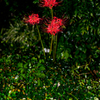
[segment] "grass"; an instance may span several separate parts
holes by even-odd
[[[31,51],[32,52],[28,52],[28,50],[25,52],[20,51],[21,53],[19,54],[14,52],[14,50],[13,49],[13,53],[4,54],[0,59],[0,64],[1,62],[0,69],[0,93],[0,100],[5,100],[3,99],[10,100],[98,100],[93,98],[100,98],[100,85],[99,81],[94,80],[91,76],[91,74],[79,75],[79,73],[77,76],[77,72],[73,71],[73,70],[70,65],[63,60],[62,61],[53,63],[51,59],[44,60],[43,58],[37,58],[39,57],[34,55],[37,55]],[[83,71],[86,72],[86,70]]]

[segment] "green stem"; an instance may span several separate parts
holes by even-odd
[[[44,55],[45,59],[46,59],[44,48],[41,38],[40,32],[37,24],[36,25],[39,35],[39,39],[41,43]]]
[[[54,46],[53,58],[54,63],[55,61],[56,55],[57,43],[57,38],[58,34],[56,35],[55,36],[55,40],[53,48]]]
[[[53,39],[53,34],[51,40],[50,52],[49,52],[51,56],[52,47]]]
[[[51,55],[52,48],[53,38],[53,33],[52,35],[50,48],[50,50],[49,54]],[[53,20],[53,9],[49,9],[51,10],[51,16]],[[50,59],[50,56],[49,57]]]
[[[53,20],[53,9],[51,9],[51,17]]]

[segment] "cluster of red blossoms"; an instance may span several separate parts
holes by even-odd
[[[46,29],[45,27],[47,33],[50,33],[52,35],[53,34],[54,35],[59,32],[62,31],[61,26],[64,26],[64,21],[66,20],[62,19],[56,17],[53,17],[53,20],[49,22],[50,23],[45,25],[48,25]],[[32,24],[32,25],[39,24],[40,20],[41,20],[43,19],[38,17],[40,16],[37,14],[31,14],[33,15],[29,15],[29,17],[27,21],[25,22]],[[42,0],[45,1],[41,3],[44,3],[43,7],[49,7],[51,9],[53,9],[51,8],[59,3],[55,1],[57,0]]]
[[[40,19],[38,14],[31,14],[33,15],[29,15],[29,19],[25,21],[28,23],[33,24],[31,25],[38,24],[39,24],[41,17]]]
[[[53,19],[50,24],[49,23],[47,29],[46,27],[47,31],[46,32],[54,35],[59,32],[62,31],[61,28],[61,26],[65,25],[63,23],[63,19],[57,18],[58,17],[53,17]]]
[[[48,8],[52,9],[52,7],[57,5],[62,2],[56,2],[56,0],[42,0],[41,4],[39,5],[42,7],[50,7]]]

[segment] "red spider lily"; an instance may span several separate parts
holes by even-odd
[[[57,5],[62,2],[56,2],[56,0],[42,0],[44,1],[40,3],[42,3],[42,5],[40,4],[41,7],[50,7],[48,8],[52,9],[52,7]]]
[[[59,26],[58,25],[52,26],[54,25],[48,25],[47,32],[48,33],[49,33],[54,35],[60,31]]]
[[[61,26],[65,25],[63,23],[63,19],[62,19],[55,17],[54,17],[52,21],[49,21],[52,23],[46,24],[44,25],[48,25],[48,27],[44,29],[46,29],[45,33],[46,32],[54,35],[59,32],[62,31],[61,28]]]
[[[53,17],[53,19],[51,23],[52,25],[56,25],[54,24],[61,26],[63,25],[63,20],[59,18],[55,17]]]
[[[29,16],[28,20],[24,21],[31,24],[33,24],[31,25],[38,24],[39,23],[41,18],[40,19],[38,14],[33,14],[29,15]]]

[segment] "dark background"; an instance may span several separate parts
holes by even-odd
[[[12,19],[14,19],[14,21],[17,19],[23,19],[23,16],[28,14],[32,12],[34,12],[38,13],[39,11],[39,6],[38,8],[37,4],[33,4],[33,2],[32,4],[33,0],[0,0],[0,29],[4,27],[8,28],[9,26],[9,22],[12,21],[13,23]]]

